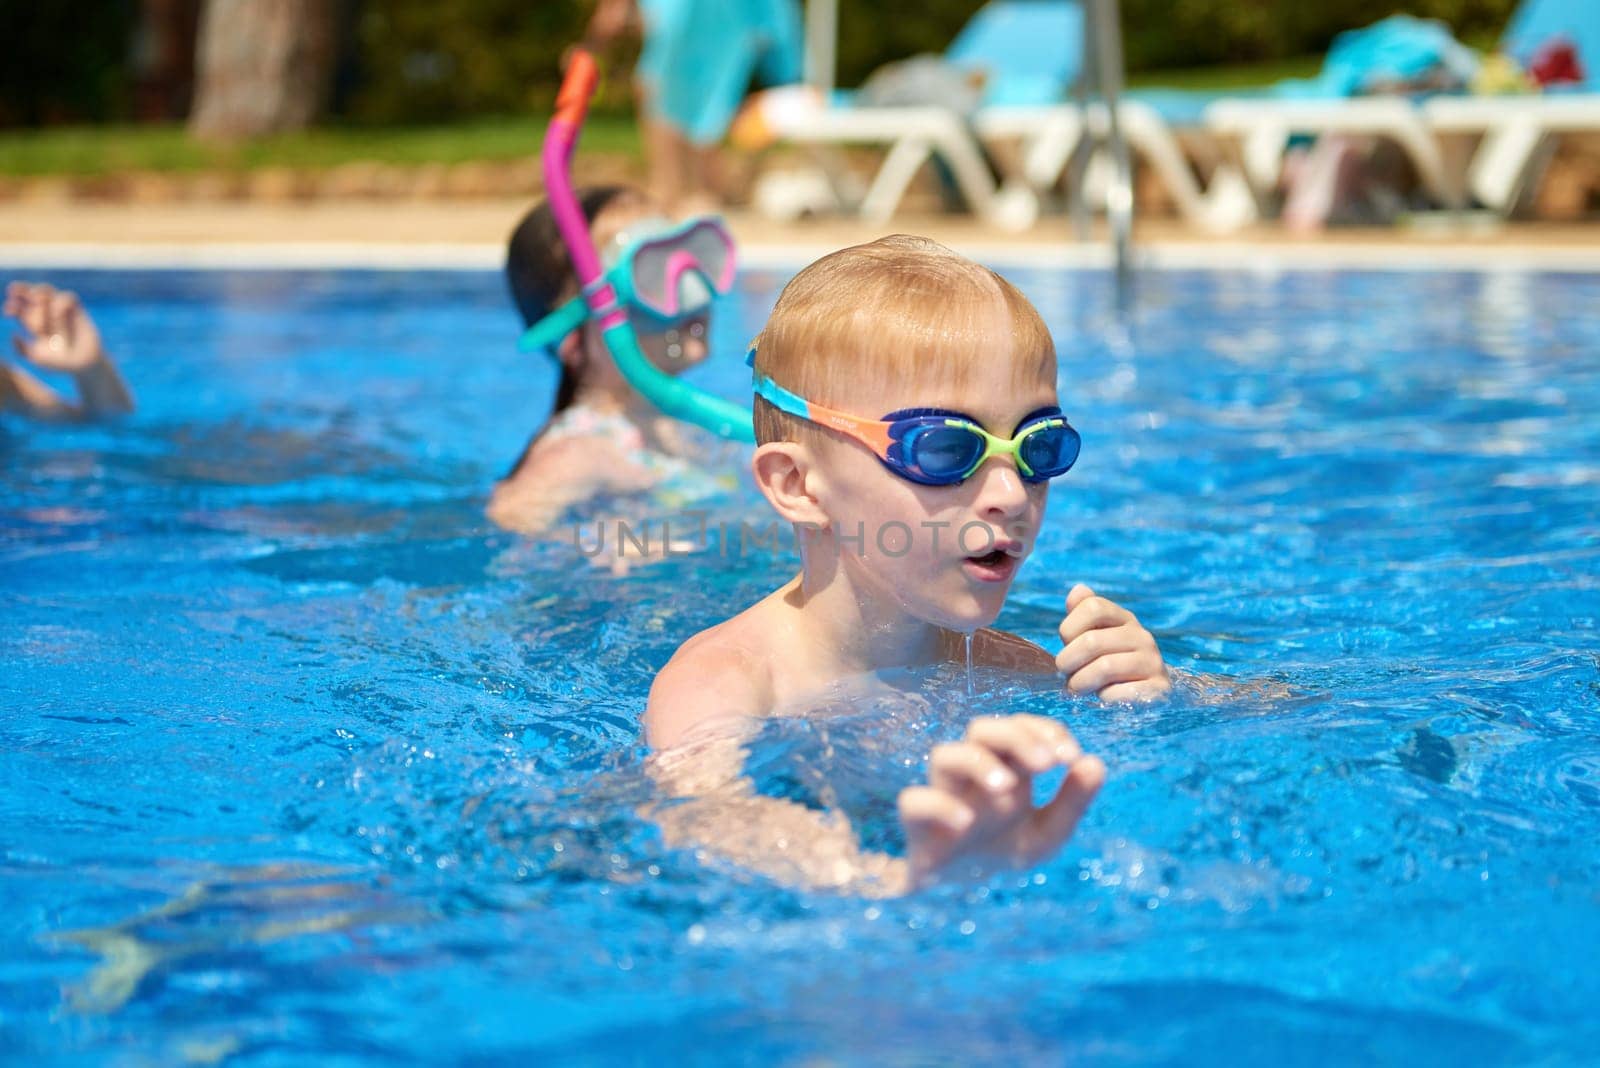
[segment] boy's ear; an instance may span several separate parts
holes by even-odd
[[[803,445],[793,442],[770,442],[757,447],[752,458],[752,470],[757,486],[780,516],[786,521],[823,527],[828,525],[829,519],[816,497],[807,487],[808,475],[815,474],[811,471],[812,455]]]

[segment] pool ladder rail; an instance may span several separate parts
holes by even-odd
[[[1119,122],[1119,101],[1123,92],[1125,66],[1120,20],[1120,0],[1086,0],[1085,9],[1088,24],[1084,39],[1084,82],[1092,82],[1107,114],[1102,148],[1110,155],[1112,176],[1106,199],[1106,212],[1112,247],[1119,307],[1126,307],[1132,283],[1132,230],[1134,203],[1130,153]],[[1085,90],[1081,87],[1077,96],[1080,108],[1086,108]],[[1092,129],[1091,124],[1085,122],[1085,129]]]

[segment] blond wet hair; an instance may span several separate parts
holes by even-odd
[[[931,384],[957,390],[997,370],[997,357],[1006,356],[1010,375],[1020,388],[1042,378],[1055,381],[1056,355],[1053,341],[1039,313],[1021,292],[997,273],[927,238],[893,235],[828,254],[805,268],[784,288],[765,327],[754,343],[756,372],[812,402],[874,418],[884,413],[856,411],[855,396],[867,390],[905,396],[905,406],[916,405]],[[754,419],[757,443],[806,440],[821,431],[756,397]],[[1010,353],[995,353],[993,327],[997,306],[1010,321]]]

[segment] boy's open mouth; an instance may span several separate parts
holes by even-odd
[[[1025,550],[1021,543],[1006,542],[999,544],[985,552],[969,555],[964,560],[964,569],[971,577],[984,582],[998,582],[1005,581],[1012,577],[1019,566]]]

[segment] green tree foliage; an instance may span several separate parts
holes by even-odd
[[[360,120],[424,122],[451,120],[473,115],[516,114],[549,108],[559,84],[562,52],[581,38],[594,5],[590,0],[391,0],[365,0],[354,22],[356,40],[353,90],[344,96],[343,111]],[[625,109],[631,97],[626,76],[608,79],[595,106],[600,110]],[[631,69],[632,53],[613,56],[606,69],[624,72]]]
[[[1338,4],[1299,0],[1121,0],[1128,69],[1142,71],[1283,58],[1324,52],[1338,32],[1370,24],[1397,12],[1444,20],[1460,40],[1479,47],[1493,47],[1520,0],[1339,0]]]
[[[970,17],[983,6],[983,0],[838,0],[839,30],[837,49],[837,75],[840,86],[856,86],[881,64],[917,54],[942,52]]]
[[[595,0],[337,0],[342,16],[342,56],[335,100],[336,117],[382,123],[446,122],[474,116],[524,114],[548,109],[558,84],[561,53],[581,36]],[[1460,39],[1479,47],[1493,46],[1519,0],[1121,0],[1128,69],[1136,74],[1222,63],[1249,63],[1320,54],[1339,31],[1366,25],[1398,11],[1446,20]],[[0,21],[8,35],[7,61],[0,65],[0,125],[125,118],[139,0],[0,0]],[[914,54],[942,51],[984,0],[839,0],[838,82],[855,86],[879,65]],[[628,71],[633,48],[610,57],[610,77],[596,106],[600,111],[624,111],[632,102]]]
[[[1462,41],[1485,49],[1493,46],[1521,0],[1340,0],[1336,4],[1311,0],[1120,0],[1127,68],[1135,72],[1281,59],[1323,53],[1337,33],[1366,25],[1400,12],[1444,20]],[[969,18],[983,6],[983,0],[839,0],[838,80],[841,85],[856,85],[881,64],[918,53],[943,51]]]
[[[553,96],[561,52],[581,36],[594,0],[451,0],[358,0],[356,86],[344,109],[354,117],[376,120],[438,121],[489,113],[515,113],[547,107]],[[1292,0],[1121,0],[1127,63],[1131,72],[1272,60],[1322,53],[1338,32],[1366,25],[1399,11],[1446,20],[1460,39],[1484,48],[1496,41],[1519,0],[1341,0],[1337,4]],[[838,83],[855,86],[881,64],[919,53],[942,51],[985,0],[839,0]],[[597,105],[600,109],[625,109],[630,102],[626,78],[612,78]],[[632,55],[613,56],[612,70],[625,70]]]
[[[39,0],[0,0],[0,23],[6,38],[5,58],[0,64],[0,126],[27,125],[120,118],[125,117],[133,34],[137,13],[135,0],[73,0],[69,2],[43,2]]]

